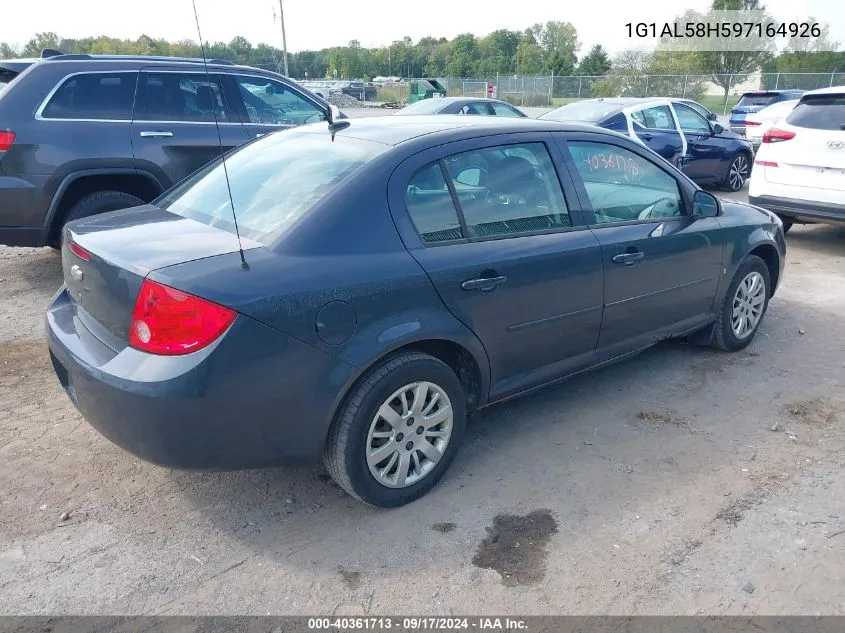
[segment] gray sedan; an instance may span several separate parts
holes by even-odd
[[[395,115],[415,115],[454,114],[511,117],[514,118],[524,118],[528,116],[509,103],[498,99],[457,97],[445,97],[420,100],[398,111]]]

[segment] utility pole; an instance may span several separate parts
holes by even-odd
[[[283,57],[284,75],[289,76],[287,52],[286,41],[285,25],[284,21],[283,4],[283,0],[279,0],[280,17],[279,17],[281,26],[283,50]],[[274,8],[274,22],[276,17]]]

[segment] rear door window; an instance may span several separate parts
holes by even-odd
[[[670,110],[668,106],[661,105],[634,111],[631,115],[635,122],[639,123],[642,127],[650,129],[672,131],[676,130],[675,124]]]
[[[797,127],[822,130],[831,130],[840,131],[845,130],[845,95],[820,95],[803,98],[790,113],[786,118],[786,122]]]
[[[177,122],[232,122],[231,113],[224,100],[217,75],[207,75],[203,73],[156,73],[150,72],[145,74],[144,102],[134,118],[139,120]]]
[[[417,171],[411,179],[406,189],[406,204],[414,226],[425,243],[436,243],[463,239],[464,235],[453,199],[439,162],[434,162]]]
[[[506,105],[498,103],[494,103],[492,106],[494,111],[497,116],[511,117],[518,118],[522,118],[521,113],[516,110],[516,109]]]
[[[101,120],[111,120],[130,121],[135,96],[138,72],[123,72],[121,73],[84,73],[73,75],[65,79],[44,107],[41,116],[47,119]]]

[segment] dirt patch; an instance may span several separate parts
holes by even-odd
[[[797,421],[810,426],[827,426],[837,421],[840,412],[838,408],[825,398],[817,398],[811,400],[801,401],[797,401],[787,404],[784,408],[785,412]]]
[[[33,374],[39,374],[49,368],[49,358],[45,340],[16,340],[0,342],[0,380],[0,387],[13,387]]]
[[[645,423],[643,424],[652,430],[654,430],[664,425],[670,425],[685,428],[693,432],[696,431],[685,418],[671,412],[645,411],[639,411],[635,417],[638,421]]]
[[[342,579],[346,587],[352,590],[358,589],[362,583],[362,575],[360,571],[354,570],[348,570],[342,567],[338,567],[338,572]]]
[[[669,551],[664,558],[665,562],[674,567],[680,566],[695,550],[702,546],[702,541],[697,539],[684,539],[683,541]]]
[[[732,526],[736,526],[744,517],[744,513],[756,505],[760,502],[760,498],[756,496],[745,496],[737,499],[719,511],[714,518],[717,520],[722,520]]]
[[[547,551],[546,547],[552,535],[557,532],[557,523],[549,509],[541,509],[524,516],[512,515],[499,515],[495,517],[492,527],[487,528],[488,534],[479,546],[472,561],[476,567],[492,569],[500,574],[504,585],[509,586],[532,584],[539,582],[545,574]]]
[[[432,529],[442,534],[446,534],[453,531],[457,524],[450,522],[443,522],[441,523],[435,523],[431,525]]]

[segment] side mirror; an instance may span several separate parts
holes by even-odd
[[[714,122],[718,120],[718,115],[715,113],[713,113],[711,112],[708,117],[709,120]]]
[[[714,123],[713,128],[714,134],[721,134],[724,130],[723,126],[718,123]]]
[[[711,194],[702,190],[697,190],[693,199],[693,216],[701,218],[721,216],[721,207],[717,198]]]

